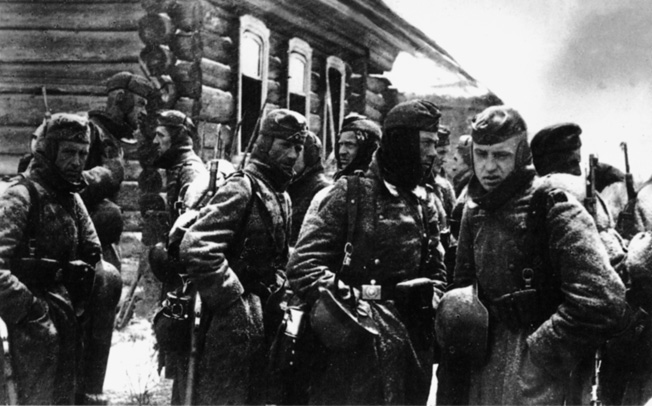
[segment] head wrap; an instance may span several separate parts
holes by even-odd
[[[358,170],[366,171],[371,163],[372,157],[379,145],[382,134],[380,126],[375,122],[362,115],[353,112],[344,118],[340,135],[345,132],[354,132],[358,145],[358,150],[356,156],[345,168],[341,168],[339,152],[339,148],[336,147],[334,151],[339,170],[335,175],[336,179],[342,176],[349,175]]]
[[[414,100],[396,105],[387,115],[384,126],[384,132],[377,158],[381,173],[385,180],[398,187],[412,190],[426,177],[421,163],[420,144],[420,131],[428,131],[437,132],[440,115],[439,108],[431,102],[419,100]]]
[[[147,98],[151,95],[154,90],[153,85],[145,78],[139,75],[136,75],[125,71],[123,72],[119,72],[112,76],[107,80],[106,89],[108,93],[114,90],[122,89],[138,95],[142,97]]]
[[[277,109],[269,112],[262,122],[260,130],[261,135],[287,140],[294,143],[300,144],[304,144],[308,131],[307,119],[303,115],[288,109]]]

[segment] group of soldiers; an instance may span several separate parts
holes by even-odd
[[[593,164],[588,188],[580,166],[581,128],[572,122],[544,128],[529,143],[526,123],[517,111],[505,106],[489,107],[472,119],[470,132],[451,147],[450,130],[440,124],[440,107],[422,99],[397,104],[381,124],[355,113],[344,118],[334,151],[336,169],[332,177],[325,172],[322,144],[301,114],[285,109],[269,110],[257,125],[251,146],[237,170],[209,169],[193,149],[198,130],[188,115],[174,110],[154,111],[153,165],[165,170],[169,235],[149,253],[152,271],[162,282],[161,306],[153,320],[162,366],[173,381],[171,404],[425,404],[429,398],[434,364],[438,364],[437,404],[643,404],[651,396],[649,269],[652,264],[652,236],[646,232],[652,213],[645,197],[650,185],[644,185],[615,220],[598,191],[622,177],[597,182]],[[124,177],[123,143],[134,144],[134,135],[145,118],[152,85],[139,75],[120,73],[109,79],[107,109],[83,115],[60,113],[49,116],[35,132],[31,154],[21,162],[20,174],[0,197],[0,328],[4,349],[4,393],[11,404],[106,404],[103,387],[116,309],[121,293],[119,242],[123,222],[115,198]],[[452,154],[451,174],[444,168]]]

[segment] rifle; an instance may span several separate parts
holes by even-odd
[[[133,306],[135,305],[136,297],[135,291],[139,282],[143,276],[140,268],[137,273],[137,276],[130,286],[129,290],[124,301],[122,303],[116,316],[114,327],[119,330],[125,327],[127,323],[130,319],[133,312]]]
[[[584,205],[587,210],[594,220],[597,218],[597,201],[595,183],[595,169],[598,163],[598,159],[594,154],[590,154],[589,159],[589,167],[586,182],[586,195]],[[599,406],[603,404],[599,398],[600,390],[599,376],[602,360],[602,351],[600,347],[595,353],[594,360],[594,368],[592,380],[590,406]]]
[[[260,111],[252,133],[245,151],[244,152],[242,159],[239,164],[237,170],[241,170],[244,168],[248,154],[250,154],[257,139],[259,135],[259,129],[261,122],[263,113],[267,104],[266,100]]]
[[[623,151],[625,159],[625,168],[626,170],[625,179],[628,201],[634,199],[636,196],[636,192],[634,186],[633,175],[631,174],[629,161],[627,143],[621,141],[620,146]]]
[[[589,159],[589,167],[587,175],[586,184],[586,196],[584,201],[584,205],[587,210],[591,216],[595,219],[597,212],[597,203],[595,183],[595,169],[598,163],[598,158],[594,154],[590,154]]]
[[[184,401],[184,405],[191,406],[193,402],[194,386],[197,362],[199,355],[199,337],[200,335],[199,330],[201,322],[201,309],[202,305],[200,296],[198,292],[195,291],[193,311],[194,315],[190,335],[190,351],[188,365],[188,372],[186,384],[186,391]]]
[[[47,95],[46,88],[44,85],[41,90],[42,90],[43,101],[44,101],[45,112],[44,114],[45,120],[49,120],[51,117],[51,111],[50,111],[47,99]]]
[[[18,392],[16,383],[14,377],[12,363],[12,359],[10,351],[8,335],[8,330],[5,322],[0,318],[0,338],[2,342],[3,358],[3,370],[5,381],[5,386],[7,394],[7,400],[9,405],[18,405]]]

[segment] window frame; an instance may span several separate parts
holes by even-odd
[[[342,124],[344,116],[344,109],[346,94],[346,66],[343,60],[338,57],[332,55],[327,57],[326,62],[325,71],[326,89],[324,97],[323,118],[322,132],[324,136],[322,140],[324,154],[328,154],[326,137],[332,137],[331,142],[332,148],[337,148],[336,144],[337,136]],[[333,130],[332,134],[328,134],[329,123],[332,117],[329,114],[329,106],[331,99],[331,86],[329,73],[331,69],[335,69],[341,74],[339,110],[338,119],[338,123],[331,123]]]
[[[270,31],[262,21],[250,15],[242,15],[240,19],[238,65],[238,87],[237,94],[238,100],[237,105],[236,122],[241,122],[243,113],[242,108],[242,102],[243,74],[242,65],[243,55],[241,45],[246,34],[250,34],[259,38],[261,43],[261,60],[262,64],[261,69],[261,98],[259,106],[261,109],[267,98],[268,88],[269,66],[270,40]],[[239,132],[233,136],[237,137],[234,142],[237,142],[237,154],[243,153],[246,146],[242,146],[242,126],[240,126]]]
[[[290,39],[288,49],[288,71],[287,80],[286,107],[290,109],[290,97],[292,92],[290,90],[290,62],[293,56],[296,55],[304,60],[304,77],[303,88],[305,99],[305,118],[309,121],[310,117],[311,85],[312,63],[312,47],[304,40],[295,37],[295,38]]]

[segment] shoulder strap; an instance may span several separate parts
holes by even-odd
[[[346,198],[347,216],[347,234],[344,249],[344,255],[342,265],[339,274],[336,274],[336,279],[339,279],[339,276],[349,271],[351,266],[352,257],[354,249],[353,240],[356,227],[359,206],[360,188],[360,176],[356,174],[352,175],[346,176],[347,184]]]
[[[532,288],[536,289],[541,300],[542,311],[554,310],[561,301],[560,290],[561,281],[558,269],[551,262],[549,248],[549,234],[546,228],[547,215],[550,209],[555,203],[567,201],[567,196],[563,191],[538,188],[533,194],[530,203],[526,226],[527,226],[526,241],[526,252],[531,252],[532,264],[531,268],[524,268],[522,276],[525,289]]]
[[[253,206],[256,199],[257,191],[258,187],[255,180],[253,179],[243,171],[236,171],[227,177],[227,179],[237,176],[241,176],[247,179],[251,185],[252,193],[250,198],[247,204],[239,225],[235,233],[235,238],[232,251],[237,259],[240,256],[244,248],[245,240],[245,235],[244,230],[247,224],[253,210]]]
[[[27,228],[22,241],[19,245],[16,251],[16,257],[40,257],[40,254],[36,248],[36,235],[41,225],[41,209],[40,198],[32,180],[22,174],[17,183],[26,187],[28,191],[30,199],[30,205],[27,220]]]

